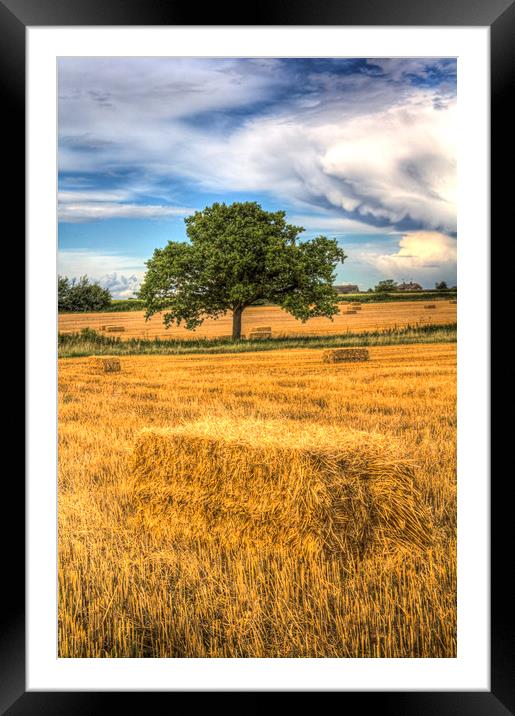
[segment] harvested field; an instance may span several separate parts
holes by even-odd
[[[356,310],[354,305],[341,303],[339,307],[340,311],[333,321],[326,318],[314,318],[303,324],[276,306],[251,307],[244,311],[242,321],[242,332],[246,335],[260,327],[267,326],[273,333],[274,337],[302,335],[333,335],[351,331],[371,331],[410,325],[443,324],[456,322],[456,307],[448,301],[439,301],[429,317],[420,301],[404,301],[400,302],[368,303],[363,305],[358,315],[352,314],[347,318],[347,309]],[[64,314],[59,315],[59,332],[75,332],[87,327],[98,331],[109,319],[124,327],[122,338],[165,338],[178,337],[182,339],[204,337],[211,338],[232,335],[232,316],[228,314],[216,320],[208,319],[195,331],[187,331],[184,327],[165,329],[160,315],[156,314],[147,323],[144,318],[144,312]]]
[[[59,656],[72,657],[456,657],[456,402],[456,345],[393,346],[370,348],[370,362],[350,363],[343,371],[321,361],[322,350],[295,350],[225,355],[125,356],[121,374],[94,371],[89,358],[59,360]],[[320,486],[329,481],[329,445],[344,444],[346,459],[373,465],[379,443],[387,470],[386,494],[406,508],[396,527],[382,509],[380,484],[376,500],[359,499],[361,468],[354,470],[352,499],[364,507],[364,521],[350,520],[347,547],[344,554],[359,553],[358,560],[342,559],[323,518],[316,525],[309,550],[305,533],[297,550],[285,537],[287,527],[283,518],[281,539],[273,540],[266,528],[258,550],[250,537],[257,525],[245,529],[244,515],[235,513],[242,502],[242,461],[254,481],[246,506],[258,505],[262,520],[270,527],[274,508],[305,525],[302,510],[296,516],[291,496],[286,500],[270,487],[271,464],[281,463],[281,479],[295,469],[304,499],[322,499],[307,488],[303,450],[293,459],[294,446],[306,440],[306,431],[320,446]],[[244,537],[235,547],[224,535],[225,509]],[[202,520],[219,520],[219,537],[199,536]],[[199,447],[198,438],[216,435],[217,454]],[[414,513],[420,524],[408,539],[399,539],[405,532]],[[230,456],[223,459],[220,434],[226,435]],[[201,512],[216,499],[223,513]],[[185,518],[180,505],[196,513],[198,522]],[[186,456],[193,451],[195,471],[185,466]],[[172,486],[166,476],[169,468],[180,482]],[[225,492],[211,489],[213,479],[219,480]],[[291,466],[281,458],[281,450],[289,450]],[[198,503],[189,504],[188,484]],[[349,443],[334,436],[355,435]],[[356,525],[368,525],[361,537]],[[391,468],[400,466],[399,482]],[[144,444],[145,433],[157,442]],[[212,477],[215,461],[221,475]],[[279,482],[274,489],[293,489]],[[340,512],[342,518],[357,510]]]

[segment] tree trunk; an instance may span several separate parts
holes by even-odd
[[[241,337],[241,327],[242,319],[243,307],[237,307],[233,309],[233,319],[232,336],[233,340],[239,340]]]

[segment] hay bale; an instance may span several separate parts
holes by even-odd
[[[106,325],[103,329],[107,332],[123,332],[125,331],[125,327],[120,325]]]
[[[424,307],[426,309],[434,309],[436,308],[436,304],[425,304]]]
[[[118,357],[110,356],[91,356],[88,360],[88,364],[92,369],[94,373],[99,371],[107,373],[117,372],[121,372],[121,362]]]
[[[402,546],[424,548],[430,543],[430,524],[428,514],[414,485],[413,466],[401,458],[389,437],[322,426],[299,427],[295,422],[238,420],[218,420],[197,422],[166,429],[146,428],[137,436],[130,462],[130,479],[134,519],[155,535],[161,528],[177,538],[238,550],[248,548],[263,551],[288,549],[292,554],[355,559],[371,549],[395,550]]]
[[[251,328],[249,334],[249,340],[258,339],[263,339],[263,338],[267,339],[272,337],[272,327],[266,327],[262,326],[260,327]]]
[[[115,358],[106,358],[102,360],[103,368],[104,372],[121,372],[121,364],[119,359]]]
[[[264,339],[268,339],[272,337],[272,334],[270,330],[270,332],[260,331],[251,331],[249,334],[249,340]]]
[[[457,304],[457,300],[450,300],[449,303],[452,304],[456,305]]]
[[[349,309],[346,311],[346,315],[356,314],[357,312],[357,310],[355,309]]]
[[[322,355],[322,359],[324,363],[347,362],[354,362],[369,361],[369,351],[365,348],[342,348],[340,349],[328,349],[323,351]]]

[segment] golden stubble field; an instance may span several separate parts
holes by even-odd
[[[242,325],[242,334],[248,334],[258,326],[270,326],[274,336],[315,335],[323,335],[380,330],[409,325],[425,325],[451,323],[456,321],[456,305],[447,300],[434,301],[435,308],[429,309],[424,306],[433,304],[431,301],[411,301],[362,304],[362,308],[353,314],[346,314],[352,304],[340,304],[340,313],[332,320],[325,318],[314,318],[303,324],[277,306],[251,307],[244,311]],[[158,313],[146,322],[143,310],[134,312],[67,314],[60,314],[59,319],[59,332],[64,333],[75,332],[85,328],[100,330],[103,325],[123,326],[124,332],[111,334],[123,338],[180,338],[185,339],[198,337],[211,338],[231,335],[232,327],[232,316],[230,312],[216,320],[208,318],[196,331],[189,331],[184,328],[175,326],[165,329],[163,325],[162,316]]]
[[[71,657],[454,657],[456,648],[456,346],[446,345],[371,347],[369,363],[323,365],[320,350],[295,350],[253,354],[122,357],[122,372],[104,375],[90,358],[59,360],[59,656]],[[200,418],[210,422],[258,419],[284,422],[285,431],[299,424],[330,432],[334,427],[377,433],[405,459],[414,461],[416,486],[432,518],[431,546],[423,551],[406,549],[390,553],[374,553],[344,565],[335,560],[297,559],[285,549],[272,555],[259,548],[223,549],[206,540],[179,537],[173,524],[160,519],[154,525],[135,519],[133,478],[130,467],[131,451],[142,427],[172,427]]]

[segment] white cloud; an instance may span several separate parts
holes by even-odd
[[[443,81],[436,87],[413,85],[406,77],[426,77],[427,60],[371,60],[386,74],[379,78],[370,74],[337,75],[319,71],[304,75],[297,93],[292,90],[298,80],[278,60],[189,60],[177,58],[89,59],[61,60],[59,81],[60,103],[59,115],[61,143],[59,157],[61,171],[122,173],[138,167],[140,174],[166,182],[166,178],[184,178],[205,190],[222,194],[232,191],[266,193],[294,205],[318,211],[329,210],[362,226],[405,227],[406,221],[428,230],[456,231],[455,107],[454,86]],[[115,209],[85,205],[63,210],[67,221],[76,216],[109,216]],[[269,103],[264,110],[253,110],[258,102]],[[141,212],[160,212],[164,207],[147,208]]]
[[[282,87],[287,79],[275,71],[278,63],[246,62],[244,69],[238,60],[225,59],[219,60],[192,61],[186,58],[135,58],[64,58],[59,64],[60,119],[66,127],[73,127],[75,135],[89,136],[92,123],[101,130],[101,136],[90,137],[93,149],[119,137],[117,126],[113,124],[113,116],[121,120],[123,129],[162,120],[168,121],[199,113],[244,106],[267,98],[272,87]]]
[[[379,110],[365,116],[346,118],[328,122],[321,112],[316,123],[304,123],[297,117],[278,122],[275,118],[260,118],[249,122],[225,141],[223,146],[208,142],[201,147],[202,155],[208,158],[201,182],[209,188],[231,189],[236,186],[251,191],[272,191],[281,196],[316,205],[329,206],[353,213],[352,218],[362,223],[386,226],[410,219],[429,229],[441,229],[452,232],[456,228],[454,134],[454,111],[451,106],[446,112],[438,112],[433,109],[430,97],[425,91],[419,93],[410,103]]]
[[[425,103],[414,103],[408,106],[394,107],[382,113],[380,123],[377,116],[368,116],[353,120],[342,130],[334,131],[334,139],[321,159],[323,169],[329,176],[342,179],[349,185],[347,192],[361,199],[357,210],[362,214],[368,212],[379,217],[383,216],[393,221],[400,221],[406,214],[422,222],[427,227],[442,227],[451,231],[455,229],[456,213],[456,170],[454,156],[454,111],[437,112]],[[346,190],[341,192],[341,202],[345,209]]]
[[[424,286],[430,286],[433,281],[444,280],[454,283],[456,279],[457,245],[455,239],[438,232],[419,231],[404,235],[400,240],[398,250],[390,254],[380,254],[375,252],[363,253],[358,257],[360,261],[373,267],[386,278],[392,278],[398,280],[413,280],[421,282]]]
[[[288,214],[288,222],[297,226],[301,226],[308,232],[316,231],[321,232],[325,231],[337,234],[385,234],[384,230],[350,219],[343,218],[327,212],[323,214]]]
[[[131,203],[93,202],[83,202],[73,203],[59,203],[58,212],[59,221],[68,223],[83,222],[105,219],[121,218],[142,219],[155,219],[176,216],[186,216],[193,213],[194,209],[161,205],[150,205]]]
[[[133,286],[142,281],[145,271],[144,261],[149,257],[130,256],[104,252],[96,252],[85,249],[63,249],[58,252],[58,273],[69,278],[78,278],[83,275],[87,275],[91,280],[98,281],[108,288],[112,287],[115,291],[114,297],[128,297],[125,293],[130,290],[132,296]]]
[[[128,276],[114,272],[113,273],[102,276],[98,279],[100,285],[109,290],[113,298],[126,298],[126,299],[134,297],[134,293],[139,289],[140,281],[135,274]]]
[[[86,203],[97,202],[122,202],[131,199],[131,193],[127,190],[115,190],[105,191],[81,189],[75,190],[67,189],[69,190],[62,190],[58,192],[58,203],[61,204],[88,202]]]

